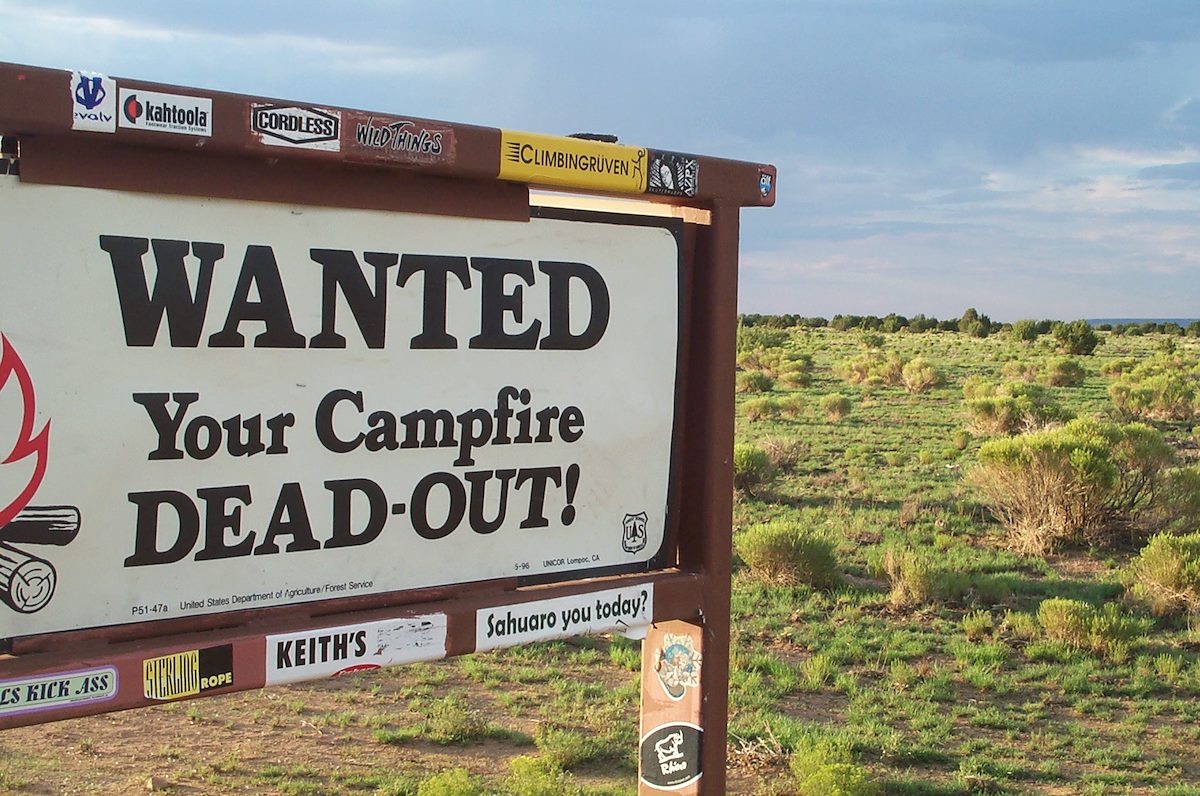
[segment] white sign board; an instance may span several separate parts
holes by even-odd
[[[597,216],[495,221],[31,185],[0,177],[0,334],[0,638],[517,576],[537,576],[645,565],[664,541],[675,408],[680,258],[677,237],[664,225],[617,223]]]
[[[271,685],[331,677],[399,664],[442,659],[446,654],[447,618],[445,614],[433,614],[266,636],[265,683]]]
[[[653,582],[640,585],[545,600],[479,609],[476,614],[476,651],[483,651],[555,639],[614,632],[627,633],[649,625],[653,617]]]

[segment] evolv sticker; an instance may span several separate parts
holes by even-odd
[[[106,701],[115,697],[118,690],[118,672],[113,666],[9,680],[0,680],[0,715],[11,715]]]
[[[98,73],[75,71],[71,73],[69,86],[72,99],[72,129],[79,130],[114,133],[117,125],[117,103],[118,93],[116,81]]]
[[[453,163],[456,156],[456,141],[453,127],[423,121],[372,114],[345,112],[345,151],[381,161],[423,163]]]
[[[476,650],[480,651],[513,646],[538,641],[609,632],[624,632],[631,628],[649,625],[653,616],[653,583],[547,600],[477,610]]]
[[[158,700],[170,700],[197,695],[203,692],[232,685],[234,678],[232,645],[227,644],[196,650],[186,651],[149,659],[143,661],[144,698]]]
[[[646,188],[647,150],[610,143],[501,130],[501,157],[499,178],[537,184],[599,189],[627,193],[643,193]]]
[[[640,779],[646,784],[654,788],[664,790],[678,790],[698,780],[702,775],[702,762],[701,755],[703,732],[699,726],[689,723],[677,722],[658,726],[644,736],[640,744]]]
[[[147,130],[210,137],[212,132],[212,101],[208,98],[178,95],[134,89],[121,88],[119,93],[120,101],[119,126],[123,128]]]
[[[649,168],[646,192],[653,194],[687,197],[692,197],[696,195],[698,183],[699,162],[697,158],[682,154],[650,150],[649,156]]]
[[[285,106],[273,104],[251,104],[250,130],[263,145],[329,151],[340,151],[341,117],[339,111],[295,106]]]
[[[266,684],[271,685],[309,680],[398,664],[440,659],[446,656],[447,619],[445,614],[434,614],[266,636]]]

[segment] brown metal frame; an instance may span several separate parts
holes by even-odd
[[[436,612],[448,615],[447,656],[474,652],[477,609],[654,582],[653,621],[686,620],[704,628],[701,722],[705,732],[699,793],[724,793],[728,678],[737,255],[740,207],[773,205],[776,172],[774,166],[689,155],[697,161],[699,180],[694,196],[636,196],[682,208],[684,222],[679,414],[677,556],[676,566],[652,572],[525,587],[509,579],[95,629],[16,638],[0,658],[0,680],[103,666],[116,667],[122,686],[112,701],[0,718],[3,728],[148,705],[140,687],[143,659],[222,643],[232,645],[238,682],[211,694],[259,688],[265,683],[266,635]],[[20,180],[37,183],[513,220],[530,218],[530,185],[499,180],[501,130],[415,119],[453,132],[455,147],[453,162],[427,162],[264,146],[249,132],[250,107],[270,99],[118,79],[120,87],[212,98],[212,136],[204,137],[119,128],[113,133],[72,131],[71,72],[0,63],[0,132],[17,140]],[[548,190],[605,196],[585,188],[559,185]]]

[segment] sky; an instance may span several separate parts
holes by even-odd
[[[994,318],[1199,317],[1200,308],[1200,2],[1068,1],[767,0],[655,2],[545,0],[441,3],[397,1],[114,0],[95,2],[0,0],[0,60],[314,103],[545,133],[606,132],[634,145],[775,164],[779,170],[776,206],[742,210],[739,308],[745,313],[958,315],[971,306]]]

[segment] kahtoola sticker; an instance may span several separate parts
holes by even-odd
[[[178,95],[134,89],[121,88],[119,93],[120,99],[119,126],[125,128],[211,137],[212,131],[212,101],[208,98]]]

